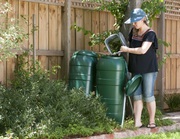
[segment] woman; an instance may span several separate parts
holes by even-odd
[[[128,66],[129,70],[132,74],[132,75],[141,74],[143,79],[142,83],[133,95],[134,103],[135,126],[136,127],[144,127],[144,126],[141,121],[141,117],[143,106],[143,99],[146,103],[147,108],[149,115],[149,124],[146,126],[149,128],[154,128],[156,127],[155,120],[156,104],[154,94],[154,88],[156,77],[157,77],[158,67],[156,55],[156,50],[158,47],[157,38],[155,32],[151,30],[147,23],[147,19],[146,14],[142,9],[138,8],[135,8],[131,13],[130,18],[124,23],[127,24],[133,24],[133,27],[129,35],[129,47],[125,46],[121,46],[120,51],[129,53],[129,62]]]

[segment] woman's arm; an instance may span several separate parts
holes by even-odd
[[[130,48],[126,46],[121,46],[120,51],[129,53],[138,54],[145,54],[152,44],[152,42],[143,42],[142,46],[140,47],[134,48]]]

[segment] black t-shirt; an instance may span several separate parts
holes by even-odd
[[[158,71],[158,67],[156,53],[156,49],[158,49],[158,44],[156,35],[154,31],[149,29],[149,30],[145,32],[142,36],[137,36],[133,35],[133,29],[132,29],[129,35],[129,38],[130,46],[128,47],[132,48],[141,47],[143,42],[145,41],[148,42],[152,42],[152,44],[145,54],[135,54],[129,53],[129,65],[128,63],[129,72],[133,73],[134,74],[141,74],[145,73],[156,72]]]

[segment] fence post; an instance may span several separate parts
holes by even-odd
[[[164,108],[164,85],[165,81],[164,76],[164,63],[160,66],[159,67],[159,71],[157,81],[157,89],[159,90],[158,92],[159,94],[160,108],[162,111]],[[158,20],[158,38],[164,41],[165,39],[165,14],[166,13],[162,12]],[[164,56],[164,48],[163,44],[161,44],[158,49],[159,49],[160,55],[158,56],[159,58],[159,62],[163,60]]]
[[[71,28],[70,30],[71,26],[71,0],[65,0],[65,2],[63,14],[63,19],[64,23],[63,24],[64,29],[63,42],[64,54],[63,62],[65,67],[63,73],[64,71],[65,79],[66,80],[67,80],[69,72],[69,63],[70,59],[71,47]]]

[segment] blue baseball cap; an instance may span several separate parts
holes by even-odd
[[[130,18],[126,21],[123,23],[128,24],[132,23],[142,20],[146,15],[146,14],[143,10],[139,8],[135,8],[131,13]]]

